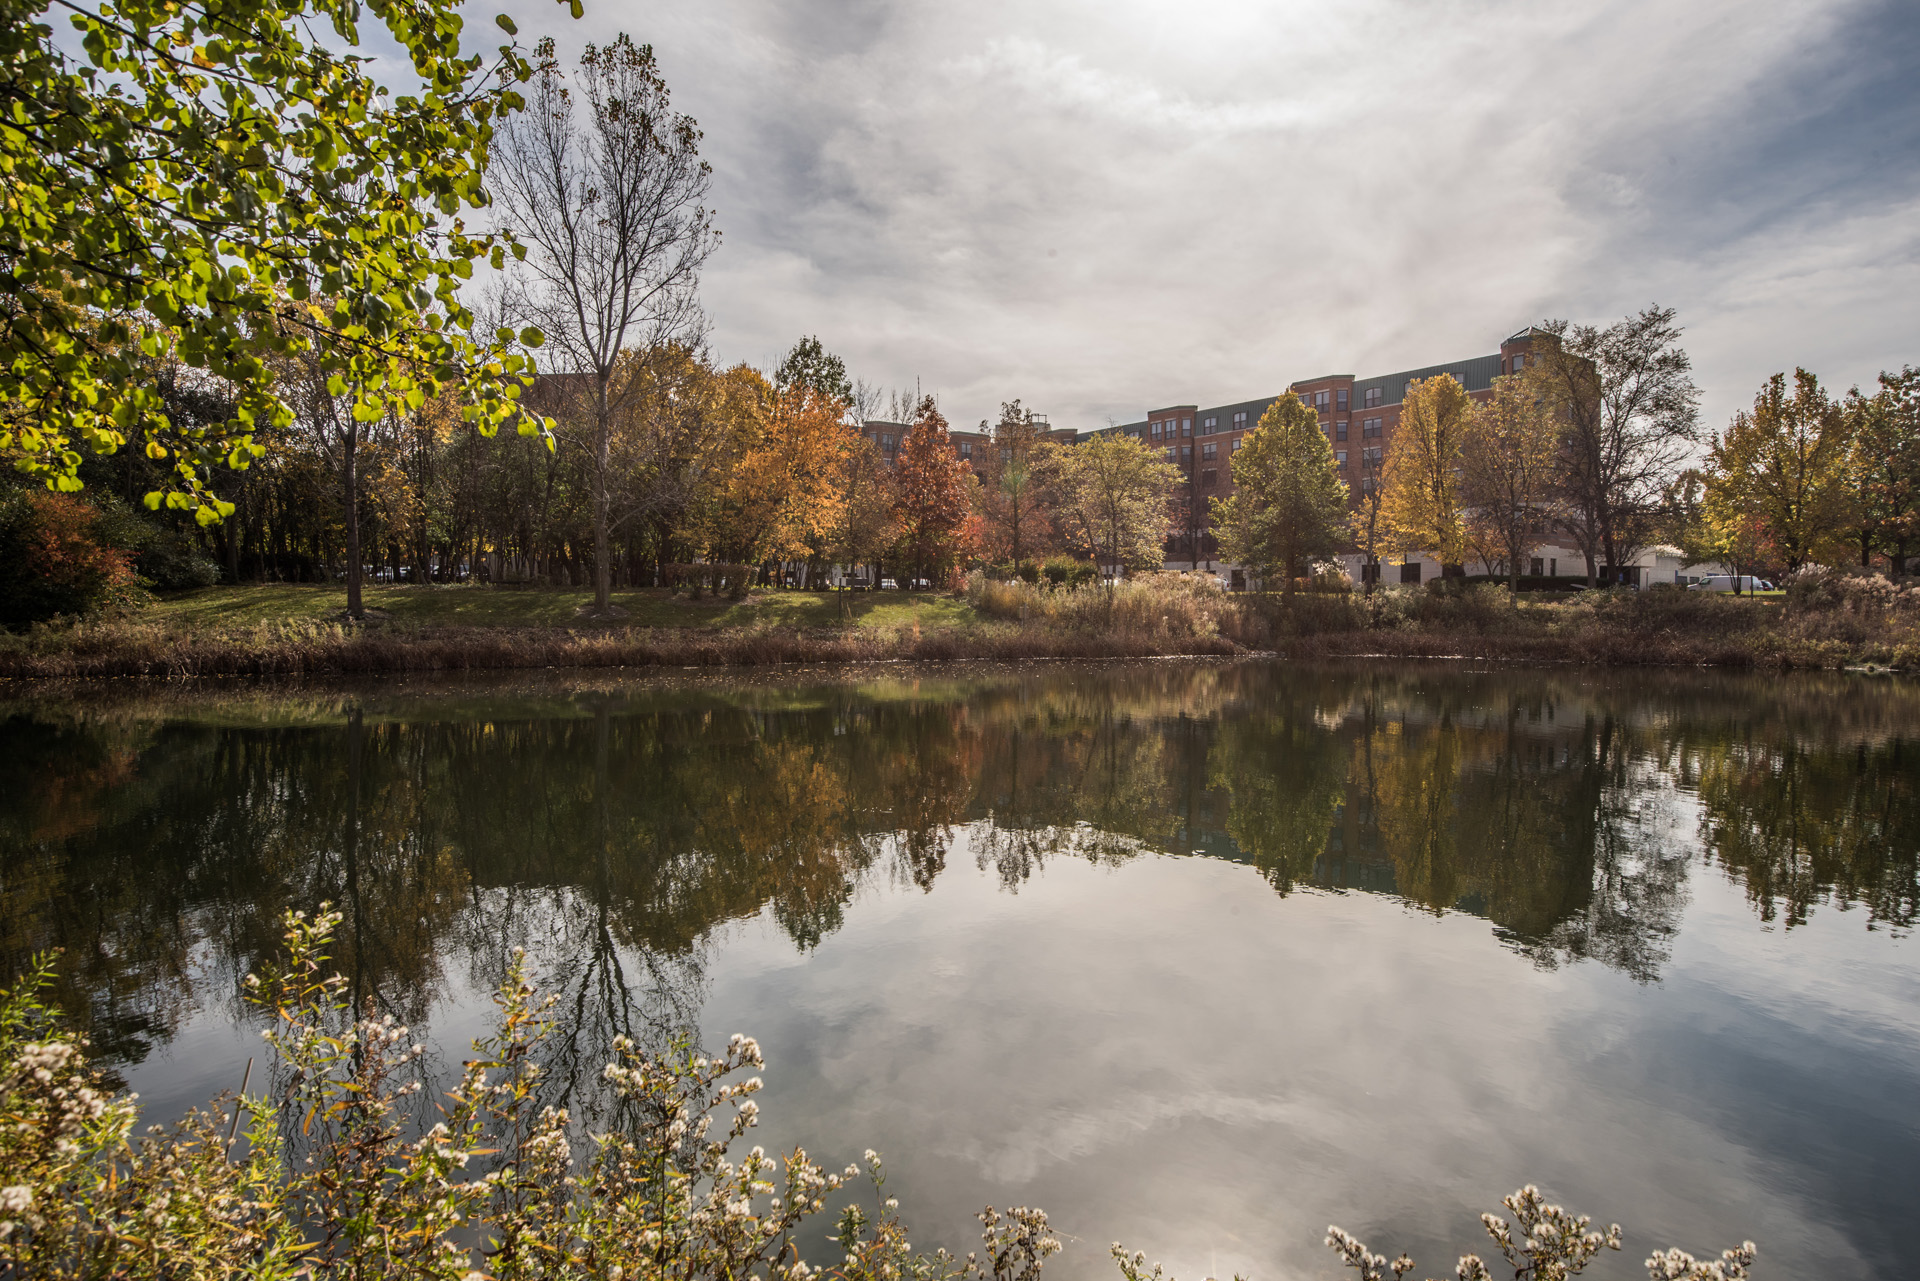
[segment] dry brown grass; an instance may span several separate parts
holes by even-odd
[[[1236,653],[1239,647],[1219,637],[1178,638],[1117,632],[1100,633],[1008,626],[945,630],[761,630],[730,632],[678,629],[608,631],[548,629],[437,628],[410,630],[375,625],[355,629],[333,624],[190,633],[126,620],[41,632],[0,645],[0,676],[36,678],[242,676],[432,672],[559,667],[693,667],[835,663],[894,660],[1132,657]]]
[[[1449,597],[1418,590],[1381,592],[1374,597],[1304,594],[1294,598],[1230,596],[1196,580],[1168,575],[1146,577],[1115,592],[976,583],[969,588],[970,621],[951,626],[853,627],[781,626],[620,628],[362,625],[307,620],[189,628],[150,616],[96,621],[0,637],[0,678],[271,676],[567,668],[768,666],[902,660],[1120,658],[1276,653],[1292,658],[1465,658],[1543,663],[1829,669],[1857,664],[1920,669],[1920,612],[1904,609],[1826,608],[1674,592],[1606,593],[1514,609],[1496,589],[1475,589]]]

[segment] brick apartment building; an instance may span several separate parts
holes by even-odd
[[[1347,482],[1354,503],[1377,485],[1388,446],[1396,431],[1407,385],[1415,381],[1450,374],[1477,402],[1490,398],[1495,378],[1522,370],[1536,345],[1551,338],[1530,327],[1508,337],[1495,353],[1422,368],[1362,377],[1351,374],[1322,375],[1291,382],[1286,388],[1317,412],[1322,430],[1331,442],[1341,478]],[[1087,435],[1118,431],[1139,437],[1183,470],[1187,524],[1168,540],[1168,567],[1213,568],[1219,550],[1208,527],[1209,500],[1233,493],[1230,458],[1278,395],[1208,407],[1183,403],[1149,411],[1143,421],[1116,425]]]
[[[983,480],[994,437],[990,431],[950,429],[948,434],[956,454],[969,464]],[[863,424],[863,429],[888,464],[895,462],[905,436],[911,428],[909,424],[869,418]],[[1081,433],[1069,428],[1051,428],[1046,414],[1032,414],[1032,420],[1040,429],[1039,439],[1072,444]]]
[[[1493,353],[1420,368],[1375,375],[1329,374],[1293,381],[1286,388],[1315,411],[1355,506],[1380,484],[1384,460],[1398,426],[1407,387],[1415,381],[1450,374],[1476,403],[1489,400],[1496,379],[1523,371],[1539,346],[1554,341],[1551,335],[1529,327],[1507,337]],[[1246,583],[1239,567],[1219,563],[1218,545],[1209,528],[1210,500],[1232,494],[1231,457],[1279,394],[1209,407],[1184,402],[1150,410],[1142,420],[1083,432],[1047,427],[1043,438],[1070,443],[1115,431],[1134,436],[1161,452],[1182,471],[1185,521],[1167,540],[1165,566],[1170,569],[1204,569],[1228,575],[1236,588]],[[1535,576],[1584,573],[1584,558],[1572,549],[1544,542],[1520,569]],[[1683,566],[1675,549],[1655,548],[1639,557],[1646,563],[1623,567],[1624,580],[1637,585],[1671,580]],[[955,451],[983,474],[993,438],[989,431],[949,430]],[[865,430],[889,463],[895,459],[908,425],[869,419]],[[1441,573],[1443,567],[1426,556],[1383,569],[1401,582],[1418,582]],[[1340,557],[1355,582],[1384,568],[1364,565],[1356,550]]]

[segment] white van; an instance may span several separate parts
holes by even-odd
[[[1771,584],[1752,575],[1709,575],[1701,578],[1689,586],[1689,590],[1728,593],[1748,594],[1771,589]]]

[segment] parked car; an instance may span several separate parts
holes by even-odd
[[[1771,583],[1751,575],[1708,575],[1690,585],[1689,590],[1731,594],[1746,594],[1773,589]]]
[[[897,584],[893,578],[887,577],[883,577],[880,581],[880,588],[883,590],[897,590]]]

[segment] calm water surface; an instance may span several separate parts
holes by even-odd
[[[608,1037],[756,1034],[768,1057],[760,1139],[770,1149],[802,1142],[831,1166],[881,1148],[920,1247],[970,1245],[970,1213],[984,1203],[1044,1205],[1071,1243],[1050,1274],[1109,1277],[1106,1243],[1123,1239],[1187,1278],[1334,1276],[1320,1239],[1330,1221],[1448,1274],[1455,1247],[1479,1249],[1477,1214],[1524,1180],[1628,1231],[1628,1250],[1589,1275],[1629,1278],[1651,1246],[1761,1242],[1763,1276],[1898,1276],[1920,1208],[1920,971],[1910,930],[1920,903],[1920,687],[1877,679],[1167,664],[886,669],[757,677],[545,677],[435,684],[43,690],[0,701],[0,970],[47,945],[66,948],[60,993],[122,1076],[162,1115],[236,1085],[258,1036],[235,1000],[239,978],[274,950],[278,909],[333,900],[348,914],[336,955],[360,997],[429,1030],[443,1073],[491,1014],[486,995],[518,945],[561,999],[551,1087],[590,1116]]]

